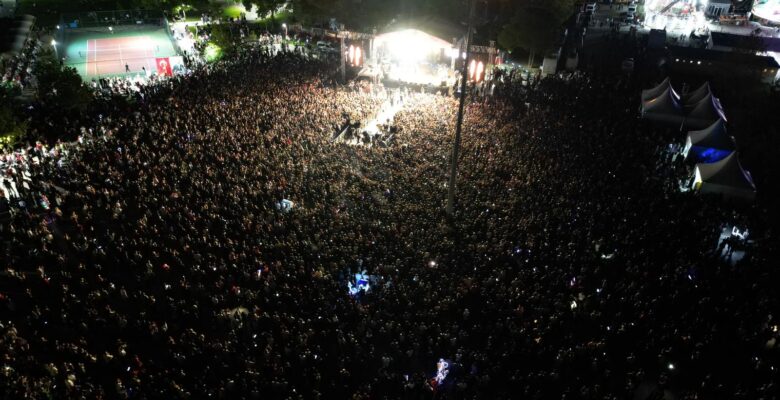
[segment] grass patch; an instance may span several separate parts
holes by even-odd
[[[234,18],[235,19],[240,17],[242,13],[246,12],[245,11],[244,7],[240,5],[234,5],[236,4],[225,7],[223,10],[223,15],[230,18]]]
[[[281,25],[284,23],[290,24],[293,20],[293,16],[292,13],[284,11],[286,12],[279,13],[275,15],[273,20],[269,17],[264,19],[260,19],[250,22],[260,29],[273,30],[277,30],[281,29]]]

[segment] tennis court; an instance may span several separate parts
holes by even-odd
[[[129,37],[94,39],[87,40],[86,61],[86,73],[91,76],[112,75],[130,72],[138,72],[144,70],[153,71],[155,67],[155,55],[156,51],[154,43],[148,36],[138,36],[136,37]]]
[[[64,48],[65,63],[69,66],[74,67],[85,80],[89,80],[93,78],[113,76],[124,76],[142,74],[144,68],[149,72],[156,72],[156,58],[172,57],[178,55],[169,37],[163,28],[145,25],[126,28],[114,28],[113,32],[105,28],[97,28],[74,30],[68,31]]]

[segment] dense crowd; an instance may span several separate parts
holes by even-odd
[[[8,58],[0,58],[0,85],[12,88],[22,89],[28,86],[33,75],[32,70],[34,66],[34,61],[40,50],[39,42],[37,39],[37,32],[33,32],[32,37],[26,40],[18,53]]]
[[[246,52],[237,60],[197,71],[157,89],[141,88],[146,95],[133,111],[101,115],[66,152],[44,151],[27,168],[28,202],[1,225],[3,253],[0,280],[0,398],[430,399],[611,399],[662,398],[665,391],[679,398],[777,399],[777,272],[769,257],[778,250],[760,209],[674,191],[674,167],[658,154],[673,133],[651,128],[635,117],[636,88],[614,79],[575,75],[545,79],[531,85],[499,84],[493,97],[467,104],[455,217],[447,219],[442,211],[458,99],[432,94],[411,94],[389,125],[396,138],[387,147],[351,145],[331,140],[345,125],[371,118],[385,99],[333,83],[334,65],[293,55]],[[722,224],[748,224],[757,246],[737,263],[722,260],[716,250]],[[347,293],[348,276],[360,270],[373,276],[371,291],[353,297]],[[432,382],[439,359],[449,360],[447,383]],[[275,205],[289,199],[295,207],[285,212]]]

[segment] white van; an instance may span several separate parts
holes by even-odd
[[[324,52],[339,52],[332,45],[331,43],[323,41],[320,41],[316,43],[317,49]]]
[[[587,13],[592,13],[596,11],[597,9],[597,4],[596,2],[592,2],[590,3],[586,3],[585,6],[584,11]]]

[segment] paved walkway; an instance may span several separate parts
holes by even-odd
[[[394,102],[389,97],[382,105],[376,115],[361,128],[359,132],[362,134],[364,132],[368,133],[372,138],[378,135],[385,134],[381,131],[380,126],[387,123],[388,121],[392,121],[395,115],[403,108],[404,104],[401,100],[400,96],[395,91],[391,91],[391,96],[394,96]],[[362,139],[362,135],[354,135],[351,139],[347,140],[343,138],[339,138],[339,141],[352,145],[363,145]],[[375,142],[372,140],[370,146]]]

